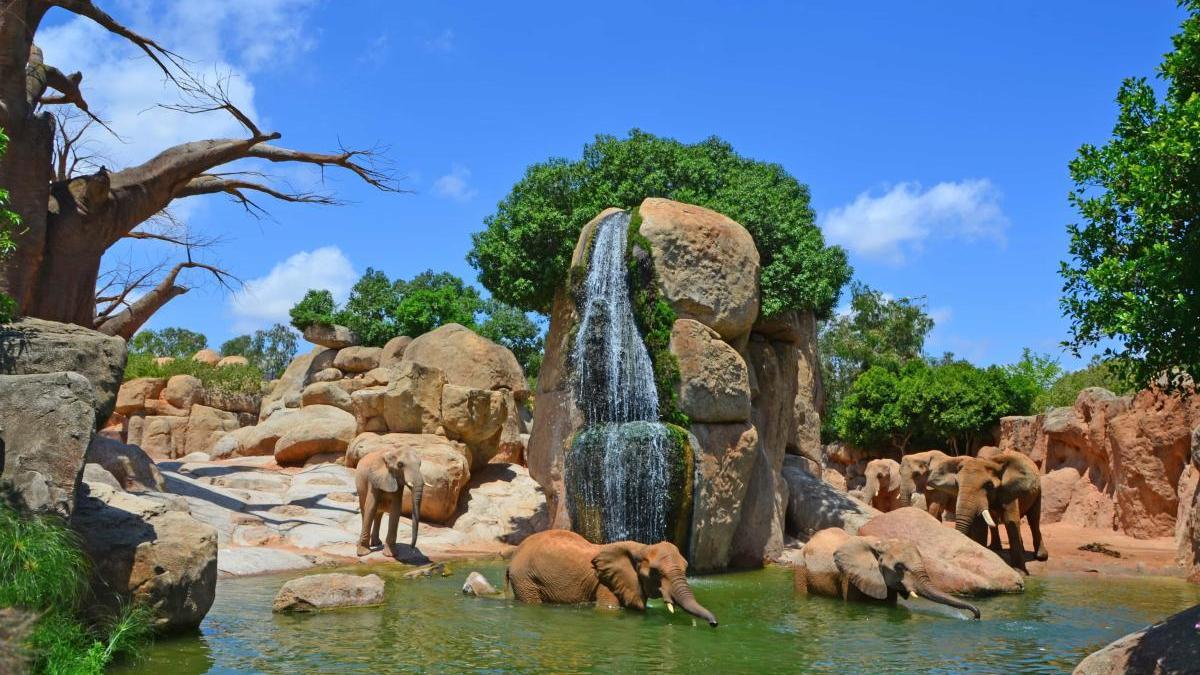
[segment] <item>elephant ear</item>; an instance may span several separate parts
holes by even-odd
[[[385,492],[392,493],[396,492],[399,488],[397,480],[395,476],[388,465],[387,457],[381,454],[375,458],[368,470],[368,479],[371,485],[378,490]]]
[[[618,542],[603,546],[592,560],[592,565],[596,572],[601,583],[615,595],[622,606],[644,610],[645,604],[637,569],[641,559],[637,552],[643,547],[635,542]]]
[[[862,537],[853,536],[837,548],[833,556],[835,565],[841,573],[846,575],[857,589],[869,597],[882,600],[888,598],[888,589],[879,565],[879,561],[869,541]]]

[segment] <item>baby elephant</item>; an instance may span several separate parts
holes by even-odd
[[[420,521],[420,506],[425,483],[421,470],[421,460],[414,451],[392,449],[372,452],[361,459],[355,469],[356,484],[362,518],[362,525],[357,550],[359,557],[370,553],[371,547],[380,547],[379,530],[384,511],[390,516],[386,540],[386,553],[395,558],[400,557],[396,548],[397,527],[402,513],[403,491],[406,485],[412,492],[412,526],[411,545],[415,549]]]
[[[923,558],[915,545],[903,540],[850,535],[840,528],[829,528],[816,533],[802,549],[802,564],[794,568],[796,592],[852,600],[877,601],[895,604],[898,594],[910,598],[918,595],[935,602],[971,612],[976,620],[981,616],[978,609],[943,592],[933,585],[925,569]]]
[[[476,571],[472,571],[467,577],[461,589],[464,595],[473,595],[478,597],[497,596],[501,594],[482,574]]]

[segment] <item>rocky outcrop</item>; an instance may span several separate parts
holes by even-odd
[[[351,346],[340,349],[334,359],[333,366],[344,373],[364,373],[372,370],[380,366],[381,348],[375,347]]]
[[[336,351],[318,345],[312,350],[293,359],[268,393],[263,396],[259,416],[261,420],[266,420],[277,411],[287,408],[297,408],[301,406],[303,388],[311,382],[312,375],[331,367]]]
[[[437,433],[442,430],[441,419],[442,409],[441,402],[442,390],[446,383],[445,374],[439,369],[405,359],[400,365],[383,398],[383,416],[388,430],[406,433]]]
[[[804,541],[817,532],[832,527],[840,528],[851,534],[855,534],[880,512],[861,502],[848,496],[844,490],[812,474],[808,460],[790,455],[784,459],[782,475],[788,486],[786,518],[786,533]]]
[[[85,462],[94,463],[100,466],[112,476],[121,489],[132,492],[153,491],[166,491],[165,483],[161,473],[152,459],[140,447],[95,434],[86,451]]]
[[[303,338],[314,345],[335,350],[358,345],[359,341],[358,336],[347,327],[339,325],[313,324],[303,330]]]
[[[193,354],[191,360],[211,366],[215,366],[221,361],[221,355],[214,350],[205,348],[207,349],[202,349]]]
[[[138,378],[125,382],[118,391],[115,417],[110,422],[110,428],[115,430],[117,439],[139,447],[155,458],[172,459],[198,452],[211,453],[221,437],[257,421],[260,395],[252,393],[207,391],[199,379],[186,373],[167,378]]]
[[[0,326],[0,374],[25,375],[76,372],[85,378],[93,388],[95,428],[100,428],[113,412],[126,363],[126,347],[123,339],[78,326],[32,318],[23,318],[11,324]]]
[[[26,507],[36,512],[55,513],[68,517],[75,506],[76,492],[89,443],[94,432],[95,416],[94,388],[81,374],[71,372],[34,375],[0,375],[0,478],[13,486]]]
[[[285,582],[273,602],[273,612],[308,612],[328,609],[379,605],[383,603],[385,583],[375,573],[362,576],[340,573],[329,573],[305,576]]]
[[[1200,624],[1200,605],[1173,615],[1158,623],[1123,637],[1086,657],[1073,671],[1074,675],[1120,675],[1128,673],[1195,673],[1200,662],[1200,641],[1196,636],[1196,626]]]
[[[344,410],[326,405],[305,406],[301,411],[287,417],[285,431],[276,441],[273,451],[276,461],[281,464],[301,464],[312,456],[324,453],[344,453],[355,435],[356,425],[354,416]]]
[[[379,357],[379,366],[385,368],[393,368],[398,366],[403,357],[407,347],[413,340],[408,336],[399,336],[389,340],[382,348]]]
[[[751,394],[746,363],[734,348],[722,340],[716,331],[692,319],[680,319],[675,322],[671,335],[670,350],[678,361],[681,375],[678,390],[680,409],[695,423],[748,422],[751,412]]]
[[[99,483],[86,483],[86,494],[81,495],[71,522],[92,562],[96,601],[107,604],[135,602],[152,610],[156,627],[162,631],[196,628],[215,599],[217,572],[217,533],[213,528],[199,522],[188,513],[185,505],[174,499],[156,499],[130,494]]]
[[[1192,430],[1200,423],[1200,398],[1165,394],[1157,390],[1144,390],[1132,396],[1119,397],[1098,387],[1083,390],[1072,407],[1057,408],[1039,416],[1003,418],[1001,422],[1000,448],[1017,450],[1030,456],[1041,468],[1043,476],[1043,523],[1066,522],[1083,527],[1114,530],[1140,539],[1175,535],[1188,485],[1182,479],[1189,460]]]
[[[412,450],[421,458],[421,471],[426,483],[422,500],[421,510],[422,522],[447,523],[457,513],[460,494],[470,478],[469,449],[462,444],[451,441],[442,436],[430,434],[389,433],[385,434],[364,433],[355,438],[346,453],[346,466],[353,467],[369,453],[393,449]],[[411,515],[411,493],[406,489],[402,509],[405,515]]]
[[[742,512],[752,468],[757,459],[759,444],[758,432],[753,425],[744,422],[740,424],[694,424],[691,428],[694,439],[695,472],[696,474],[689,560],[691,567],[700,572],[723,569],[729,565],[735,532],[742,522]]]

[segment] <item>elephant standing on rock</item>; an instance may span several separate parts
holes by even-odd
[[[1004,525],[1008,537],[1010,565],[1027,574],[1020,524],[1021,517],[1028,518],[1036,560],[1043,561],[1049,558],[1040,530],[1041,490],[1039,470],[1032,460],[1020,452],[1006,450],[993,454],[990,459],[967,458],[957,474],[958,496],[956,507],[956,527],[962,534],[971,535],[975,519],[981,517],[992,530],[992,548],[1000,550],[997,520]]]
[[[801,551],[802,563],[794,568],[796,592],[852,600],[876,601],[894,604],[900,594],[909,598],[920,596],[937,603],[968,611],[978,620],[981,614],[975,606],[947,594],[934,586],[926,571],[924,561],[915,544],[902,540],[850,535],[840,528],[829,528],[815,533]]]
[[[362,526],[357,548],[357,556],[367,556],[373,547],[377,548],[383,545],[378,536],[382,518],[385,510],[389,516],[386,544],[386,554],[398,559],[399,555],[396,545],[397,530],[402,511],[403,491],[406,486],[412,491],[411,546],[415,549],[420,521],[420,506],[425,484],[421,469],[421,461],[418,455],[410,450],[391,449],[372,452],[361,459],[354,470],[362,520]]]
[[[513,555],[506,573],[506,585],[511,584],[516,600],[528,603],[576,604],[594,602],[602,606],[620,607],[645,610],[647,598],[662,598],[673,614],[675,605],[715,627],[719,624],[714,615],[697,602],[686,579],[687,563],[675,545],[665,541],[651,545],[626,540],[599,546],[568,530],[549,530],[532,535],[523,541]]]
[[[901,481],[900,464],[891,459],[875,459],[868,463],[865,471],[866,477],[866,483],[863,489],[864,500],[876,509],[882,512],[888,512],[901,507]]]

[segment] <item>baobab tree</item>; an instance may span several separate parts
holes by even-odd
[[[188,267],[204,267],[189,257],[133,304],[96,292],[103,254],[124,238],[165,238],[139,227],[162,214],[174,200],[203,195],[227,195],[252,212],[260,211],[253,194],[291,202],[330,204],[336,201],[327,195],[291,191],[272,186],[260,173],[233,170],[226,165],[246,159],[340,167],[380,190],[399,191],[391,175],[377,167],[373,151],[342,148],[329,154],[297,150],[275,144],[281,133],[261,130],[251,118],[231,102],[220,83],[210,86],[191,75],[184,59],[152,39],[134,32],[97,7],[91,0],[0,0],[0,124],[10,136],[8,152],[0,161],[0,184],[10,190],[11,207],[23,220],[14,235],[17,250],[0,264],[0,289],[16,299],[18,314],[100,328],[113,334],[130,336],[155,310],[187,288],[176,283],[179,272]],[[55,153],[56,127],[48,106],[73,106],[93,120],[101,119],[87,104],[84,73],[66,73],[44,62],[34,39],[44,14],[54,6],[85,17],[140,49],[182,93],[185,103],[166,106],[184,113],[224,112],[238,121],[245,130],[244,137],[197,140],[170,147],[139,165],[111,171],[102,165],[84,173],[64,175]],[[208,270],[222,280],[224,272],[215,267]]]

